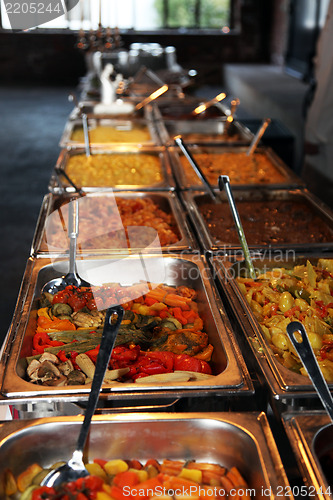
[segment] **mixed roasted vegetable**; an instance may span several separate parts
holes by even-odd
[[[186,462],[178,460],[170,460],[166,459],[160,462],[154,459],[148,460],[144,465],[137,460],[125,460],[115,459],[111,460],[96,459],[91,463],[85,464],[90,475],[72,482],[63,484],[55,489],[39,485],[50,469],[44,469],[37,463],[31,465],[16,478],[8,468],[5,474],[4,481],[4,488],[7,498],[21,500],[132,500],[139,498],[146,500],[159,497],[163,500],[168,500],[186,498],[190,500],[197,500],[201,498],[208,498],[212,500],[236,496],[238,500],[243,500],[250,498],[248,485],[237,468],[233,466],[229,469],[217,464],[196,462],[192,460]],[[51,468],[57,467],[58,463]]]
[[[92,381],[103,328],[106,309],[114,304],[122,304],[125,310],[125,315],[120,327],[105,378],[105,383],[132,382],[176,382],[210,377],[212,372],[209,364],[213,350],[207,335],[203,330],[203,322],[199,314],[195,290],[184,286],[172,287],[164,285],[150,286],[139,284],[128,287],[122,287],[116,283],[108,286],[89,288],[78,288],[72,285],[54,295],[43,293],[37,313],[37,328],[32,340],[32,355],[26,358],[27,362],[26,372],[30,381],[38,384],[52,386],[87,384]]]
[[[286,333],[286,325],[292,321],[300,321],[305,327],[312,347],[324,376],[328,382],[333,382],[333,259],[319,259],[316,266],[309,261],[304,265],[297,265],[290,269],[280,268],[275,268],[260,275],[257,280],[239,277],[237,278],[238,286],[244,295],[260,325],[265,337],[276,356],[284,366],[305,376],[306,372]]]

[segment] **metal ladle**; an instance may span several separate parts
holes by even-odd
[[[235,203],[230,184],[230,178],[226,175],[220,175],[218,181],[219,188],[222,192],[225,189],[232,214],[235,224],[238,235],[243,251],[246,264],[250,274],[250,277],[254,280],[258,279],[257,278],[256,272],[251,258],[243,227],[242,226],[238,211]]]
[[[316,358],[313,351],[303,324],[297,321],[293,321],[287,325],[287,331],[289,338],[297,352],[307,372],[309,377],[313,384],[320,399],[333,424],[333,399],[327,384],[324,378]],[[300,334],[302,339],[300,342],[294,335],[296,332]]]
[[[55,469],[51,470],[41,482],[41,486],[55,487],[61,484],[74,481],[89,474],[83,463],[83,453],[89,430],[91,421],[96,409],[100,391],[111,354],[124,313],[124,309],[120,306],[109,307],[106,313],[103,331],[93,379],[84,418],[77,441],[76,448],[70,460],[65,464]],[[112,316],[117,315],[116,323],[112,324]]]
[[[263,121],[257,132],[251,142],[246,154],[249,156],[253,154],[259,142],[266,130],[271,121],[270,117],[263,120]]]
[[[68,236],[70,240],[69,251],[69,272],[64,277],[52,279],[43,286],[42,291],[54,294],[66,288],[66,286],[73,285],[79,287],[86,287],[91,285],[84,280],[80,278],[76,271],[76,253],[77,247],[78,225],[78,200],[76,199],[69,203],[68,212]]]

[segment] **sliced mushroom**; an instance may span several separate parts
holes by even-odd
[[[70,372],[72,372],[74,369],[73,365],[71,361],[72,360],[67,360],[67,361],[62,363],[58,365],[58,368],[63,375],[68,376]]]
[[[48,352],[44,352],[39,359],[39,362],[42,363],[45,361],[49,361],[54,364],[58,364],[59,362],[59,360],[57,356],[53,354]]]
[[[67,382],[67,377],[63,375],[62,375],[58,378],[51,378],[45,381],[44,380],[44,385],[51,386],[64,386]]]
[[[86,378],[82,371],[76,370],[74,370],[68,375],[67,380],[67,385],[84,385],[85,383]]]
[[[38,370],[38,377],[42,379],[47,376],[47,374],[51,373],[52,374],[56,377],[60,377],[61,373],[57,367],[51,362],[46,360],[41,365]]]
[[[38,370],[41,364],[38,360],[34,359],[30,362],[30,363],[27,368],[27,374],[30,378],[34,378],[36,380],[38,376],[37,373]]]

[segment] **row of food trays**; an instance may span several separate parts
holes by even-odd
[[[132,377],[134,365],[115,358],[100,396],[99,414],[94,417],[89,445],[90,458],[132,460],[195,459],[199,462],[214,462],[238,469],[247,482],[235,484],[238,497],[265,496],[332,498],[331,479],[329,474],[332,432],[328,417],[320,410],[320,402],[286,340],[285,325],[295,315],[320,332],[313,337],[318,356],[329,353],[331,335],[329,321],[333,314],[328,296],[333,284],[332,236],[333,216],[330,210],[304,188],[303,184],[269,148],[260,147],[253,156],[254,163],[240,167],[252,136],[237,120],[228,125],[225,117],[191,118],[186,107],[163,99],[159,105],[145,107],[140,119],[95,117],[90,102],[72,112],[60,142],[62,149],[41,208],[13,319],[3,346],[0,367],[1,403],[15,407],[21,419],[0,426],[0,496],[19,499],[19,493],[6,494],[9,479],[20,477],[32,462],[37,441],[42,469],[71,455],[82,410],[89,395],[91,375],[82,371],[85,378],[74,379],[64,370],[79,357],[71,358],[71,345],[74,341],[83,367],[83,356],[97,347],[104,316],[95,304],[111,292],[113,299],[126,295],[126,322],[119,333],[117,356],[136,355],[135,362],[151,359],[164,348],[169,354],[158,361],[173,364],[164,374]],[[96,286],[101,295],[85,291],[85,305],[77,305],[83,294],[74,293],[59,302],[41,291],[45,282],[68,273],[68,204],[75,198],[79,206],[78,274],[89,282],[108,282],[108,287]],[[217,191],[217,178],[220,173],[229,174],[255,265],[262,278],[255,284],[247,277],[243,257],[224,194]],[[265,414],[269,403],[283,423],[305,482],[302,486],[290,484]],[[171,139],[175,134],[188,135],[188,144],[221,198],[220,204],[213,204]],[[86,156],[78,111],[86,111],[90,124],[91,156]],[[324,372],[329,383],[333,382],[333,372],[328,355]],[[105,139],[105,132],[115,128],[116,140]],[[148,225],[148,231],[130,232],[127,228]],[[121,351],[131,337],[136,339],[134,348]],[[124,141],[124,133],[134,131],[134,140]],[[62,360],[54,361],[60,346]],[[110,435],[110,444],[105,447],[105,434]],[[78,193],[63,173],[80,189]],[[90,310],[87,303],[96,299]],[[112,415],[113,410],[127,412]]]

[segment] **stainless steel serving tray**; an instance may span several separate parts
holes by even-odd
[[[215,346],[211,363],[214,377],[197,382],[193,382],[153,385],[129,383],[123,383],[105,388],[101,394],[101,398],[115,402],[127,399],[146,396],[158,399],[165,396],[185,398],[193,396],[197,397],[217,394],[228,399],[232,395],[252,394],[253,388],[244,362],[206,264],[199,254],[163,256],[144,255],[144,267],[141,256],[124,256],[78,260],[77,265],[79,275],[90,282],[93,270],[94,281],[97,275],[103,276],[103,282],[113,282],[127,285],[147,280],[147,274],[150,281],[164,282],[170,285],[178,285],[183,284],[194,288],[198,294],[197,302],[210,342]],[[35,333],[37,302],[42,286],[49,280],[67,273],[68,260],[60,259],[57,263],[57,270],[48,258],[29,258],[12,324],[9,331],[0,365],[0,382],[3,401],[10,405],[14,402],[30,401],[39,398],[57,401],[86,401],[90,390],[85,386],[50,387],[38,386],[24,380],[25,366],[25,359],[19,359],[30,354],[32,338]]]
[[[218,103],[212,106],[208,107],[206,111],[196,115],[192,115],[192,113],[197,106],[206,102],[205,98],[195,97],[186,97],[183,99],[171,99],[166,96],[163,100],[163,96],[153,103],[152,104],[154,120],[182,120],[205,121],[208,119],[221,121],[221,117],[226,117],[225,109]]]
[[[80,115],[83,113],[87,115],[88,119],[105,118],[118,119],[116,118],[125,119],[133,119],[131,118],[140,119],[144,118],[147,120],[153,120],[152,107],[150,104],[147,105],[142,108],[141,109],[130,114],[121,114],[121,104],[119,107],[119,114],[98,113],[98,115],[94,110],[96,105],[100,104],[100,101],[86,100],[88,101],[82,101],[79,103],[79,107],[74,107],[69,116],[69,120],[80,120]],[[129,98],[120,99],[125,103],[130,103],[135,105],[134,101]]]
[[[185,143],[191,146],[195,144],[210,144],[214,145],[219,144],[245,145],[251,142],[253,135],[247,127],[236,121],[229,123],[226,117],[221,117],[221,120],[212,120],[208,119],[204,121],[200,120],[160,120],[156,123],[161,140],[161,142],[167,146],[174,146],[174,142],[173,137],[178,135],[182,136]],[[195,133],[198,137],[192,138]]]
[[[282,420],[299,466],[305,481],[307,496],[317,499],[331,500],[333,497],[333,486],[329,485],[327,474],[324,473],[321,462],[323,455],[328,452],[333,450],[333,426],[327,414],[322,412],[302,412],[302,414],[294,413],[287,414],[282,414]],[[332,479],[332,470],[330,479]]]
[[[330,230],[333,230],[333,215],[330,209],[313,195],[305,189],[263,189],[259,190],[253,189],[242,190],[233,190],[233,195],[237,207],[237,201],[241,199],[248,201],[255,200],[265,201],[270,200],[291,201],[299,201],[307,203],[312,211],[322,219]],[[206,222],[201,214],[199,209],[200,201],[204,201],[211,202],[211,198],[205,192],[186,191],[182,193],[182,197],[195,227],[197,228],[198,237],[204,249],[213,252],[221,253],[240,252],[241,248],[240,243],[224,243],[221,236],[221,241],[216,240],[210,232]],[[259,251],[274,250],[290,250],[299,252],[312,251],[320,251],[333,250],[333,237],[332,241],[324,243],[308,242],[305,239],[304,243],[270,243],[259,245],[251,244],[248,240],[248,245],[251,250]],[[230,211],[225,192],[219,193],[221,200],[225,202],[225,209]],[[261,233],[265,234],[265,228],[263,225]],[[294,227],[290,227],[290,231],[294,231]],[[243,228],[246,236],[246,227]],[[235,238],[237,238],[237,234],[235,230]],[[292,220],[292,214],[290,216]]]
[[[235,278],[243,273],[246,268],[244,258],[240,255],[212,257],[211,261],[213,268],[213,273],[224,291],[236,318],[243,329],[244,334],[270,389],[272,398],[283,405],[291,402],[297,407],[301,402],[305,408],[314,408],[320,403],[316,392],[309,378],[286,368],[277,359],[267,341],[259,324],[246,299],[239,288]],[[281,267],[290,268],[296,265],[305,264],[307,260],[315,264],[318,258],[331,258],[333,254],[304,254],[298,256],[291,250],[285,254],[281,253],[273,253],[268,256],[262,255],[253,256],[252,260],[257,271]],[[333,384],[329,384],[329,388],[333,389]]]
[[[150,135],[150,139],[141,142],[139,141],[113,141],[111,140],[107,142],[91,142],[91,146],[95,148],[110,148],[116,146],[128,146],[134,145],[149,146],[149,147],[161,145],[159,136],[154,123],[152,120],[144,118],[133,118],[129,117],[120,119],[100,116],[96,116],[93,118],[88,118],[88,128],[91,129],[97,126],[111,126],[121,130],[130,130],[134,127],[144,128],[147,127]],[[82,129],[82,120],[67,120],[63,133],[59,143],[60,147],[84,147],[84,141],[76,141],[71,138],[74,131],[78,129]]]
[[[118,146],[110,150],[93,148],[91,151],[92,155],[97,154],[104,154],[108,155],[117,154],[147,154],[155,156],[159,159],[163,178],[161,182],[148,185],[139,184],[125,185],[120,184],[113,186],[79,186],[85,193],[100,191],[125,191],[129,190],[140,191],[174,190],[176,186],[172,173],[169,158],[165,149],[161,147],[152,148],[148,147],[128,146],[124,147]],[[56,174],[56,170],[65,171],[70,157],[76,155],[85,155],[85,151],[80,148],[63,148],[60,153],[53,173],[48,186],[50,192],[56,194],[68,192],[72,194],[76,190],[64,179],[60,176]]]
[[[175,228],[179,238],[178,242],[164,246],[156,246],[156,251],[173,252],[189,251],[197,248],[197,244],[193,235],[182,213],[180,204],[174,192],[141,192],[125,191],[116,193],[106,192],[100,192],[90,193],[81,199],[78,195],[79,203],[79,214],[81,205],[89,198],[97,198],[104,200],[110,197],[114,199],[120,198],[128,200],[139,199],[150,199],[162,210],[167,214],[172,216],[175,223]],[[51,253],[61,253],[66,254],[68,250],[66,247],[51,247],[47,248],[46,235],[48,217],[55,211],[68,202],[73,199],[73,194],[66,193],[61,195],[49,194],[44,197],[38,219],[31,249],[31,255],[47,256]],[[84,241],[80,240],[77,253],[85,254],[102,255],[118,253],[123,249],[115,248],[108,248],[104,245],[98,248],[84,247]],[[101,235],[95,231],[93,225],[91,226],[90,240],[94,234],[100,239]],[[108,221],[105,217],[105,231],[107,234]],[[136,253],[140,250],[135,248],[130,249]]]
[[[266,183],[250,183],[238,184],[234,183],[230,175],[230,180],[233,190],[252,189],[282,189],[304,186],[304,182],[297,176],[293,172],[274,152],[271,148],[263,146],[259,146],[256,151],[266,155],[268,159],[279,173],[284,177],[285,181],[277,183],[270,182]],[[179,186],[182,190],[199,190],[203,189],[203,185],[199,178],[197,183],[193,184],[187,177],[179,158],[180,152],[178,147],[169,145],[168,151],[171,159],[171,163],[175,177]],[[211,145],[198,144],[189,144],[189,150],[193,155],[198,154],[214,154],[223,155],[223,153],[246,153],[248,148],[242,145],[229,144]],[[216,176],[216,184],[213,188],[217,188],[218,174]],[[228,174],[228,171],[225,172],[221,171],[220,174]],[[205,122],[201,125],[205,127]]]
[[[107,460],[120,458],[125,460],[136,459],[145,463],[148,459],[195,460],[199,462],[217,463],[228,468],[236,466],[247,482],[249,497],[260,499],[281,497],[293,499],[293,495],[289,496],[290,486],[265,414],[243,413],[209,413],[170,414],[164,413],[136,415],[131,413],[117,415],[95,416],[93,418],[85,453],[85,459],[91,461],[96,457]],[[0,454],[2,459],[0,466],[0,488],[3,488],[5,471],[9,468],[16,477],[31,464],[37,462],[43,467],[47,467],[60,460],[69,459],[75,447],[76,438],[83,417],[75,417],[56,417],[22,421],[13,421],[0,424]],[[0,495],[4,495],[4,491],[0,489]]]

